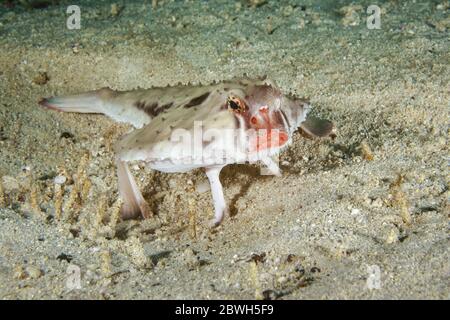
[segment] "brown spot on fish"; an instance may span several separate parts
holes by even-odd
[[[160,108],[164,111],[168,109],[173,106],[173,102],[169,102],[169,103],[162,105]]]
[[[144,103],[140,101],[136,101],[134,104],[134,106],[140,110],[141,110],[143,109],[145,105]]]
[[[210,94],[210,92],[206,92],[206,93],[192,99],[183,107],[186,108],[190,108],[199,105],[205,101],[208,97]]]
[[[144,111],[144,112],[153,117],[155,116],[155,110],[158,106],[158,104],[156,102],[148,103],[144,101],[136,101],[134,105],[140,110]]]
[[[146,113],[152,117],[155,117],[162,112],[172,107],[173,103],[174,102],[171,102],[160,106],[159,107],[157,102],[148,103],[144,101],[136,101],[134,105],[140,110],[144,111]]]

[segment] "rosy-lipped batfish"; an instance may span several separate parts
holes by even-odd
[[[215,227],[221,222],[228,211],[219,176],[223,167],[229,164],[261,161],[273,175],[281,175],[280,166],[271,158],[291,143],[293,134],[299,127],[307,135],[315,137],[326,137],[334,134],[334,127],[330,121],[306,117],[310,107],[309,102],[291,95],[284,95],[274,82],[266,78],[258,79],[243,78],[206,85],[182,85],[125,91],[116,91],[106,88],[80,94],[42,99],[39,103],[46,108],[67,112],[90,113],[104,114],[116,121],[129,123],[136,129],[124,136],[115,146],[119,193],[123,203],[121,210],[122,218],[126,219],[141,216],[145,219],[151,215],[149,207],[142,195],[126,162],[144,160],[152,169],[164,172],[184,172],[197,168],[204,168],[210,184],[215,213],[212,223]]]

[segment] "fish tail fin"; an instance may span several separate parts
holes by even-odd
[[[103,89],[88,92],[76,95],[62,96],[53,97],[49,98],[45,98],[39,101],[39,104],[44,107],[47,108],[64,112],[89,113],[105,113],[104,102],[115,95],[114,91],[108,88],[101,88]]]
[[[142,109],[145,105],[140,104],[139,98],[141,94],[140,92],[126,91],[115,91],[109,88],[104,88],[97,90],[76,95],[60,96],[42,99],[39,103],[42,106],[49,109],[65,112],[86,113],[94,113],[103,114],[118,122],[123,122],[132,124],[135,128],[140,128],[150,122],[152,117]]]

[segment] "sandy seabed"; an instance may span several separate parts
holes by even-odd
[[[76,1],[81,9],[81,30],[66,29],[66,7],[74,1],[65,1],[40,9],[17,5],[0,7],[0,198],[0,298],[5,299],[168,299],[448,299],[450,290],[448,133],[449,113],[449,1],[381,1],[381,30],[369,30],[366,25],[368,0],[352,6],[349,1],[307,1],[159,1],[156,9],[147,1]],[[37,104],[41,97],[86,91],[108,86],[119,90],[193,82],[207,83],[243,75],[254,77],[266,74],[284,90],[311,99],[314,114],[333,120],[339,130],[336,139],[309,140],[296,133],[292,145],[280,155],[283,173],[281,177],[261,176],[257,165],[232,165],[223,170],[221,177],[232,214],[214,231],[207,227],[213,212],[210,193],[205,191],[206,178],[201,169],[183,174],[165,174],[149,170],[141,163],[132,163],[132,169],[155,215],[147,220],[123,221],[117,220],[117,185],[112,144],[131,128],[99,115],[64,114],[41,109]],[[65,181],[55,188],[55,178]]]

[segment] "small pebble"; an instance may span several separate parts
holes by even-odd
[[[198,182],[196,185],[196,191],[199,193],[204,193],[210,190],[210,186],[209,182],[205,180],[205,181]]]
[[[42,275],[42,271],[39,268],[35,266],[30,265],[26,267],[25,270],[30,278],[32,279],[36,279],[40,277]]]
[[[14,191],[16,191],[20,189],[20,187],[19,183],[16,178],[9,176],[3,176],[2,179],[2,184],[5,192],[8,193]]]
[[[255,8],[263,5],[267,3],[267,0],[248,0],[249,4],[250,2],[251,7]]]
[[[282,276],[277,279],[278,283],[282,284],[287,282],[287,278],[283,276]]]
[[[266,290],[261,294],[263,295],[263,299],[266,300],[276,300],[278,296],[277,292],[273,290]]]
[[[306,25],[305,19],[301,18],[299,20],[298,27],[299,29],[303,29],[305,27],[305,23]]]
[[[82,48],[82,45],[80,43],[76,43],[72,45],[72,50],[74,54],[78,54],[79,53],[81,48]]]
[[[178,181],[174,179],[170,179],[168,182],[169,187],[172,188],[176,188],[178,184],[177,182]]]
[[[54,178],[54,183],[57,184],[61,185],[65,183],[67,179],[66,177],[62,175],[59,175]]]
[[[287,17],[289,16],[293,13],[294,9],[291,5],[289,5],[283,8],[283,16]]]
[[[183,256],[182,257],[185,264],[190,268],[194,268],[198,266],[199,264],[199,260],[196,254],[192,249],[188,248],[183,252]]]
[[[39,72],[39,73],[33,80],[34,83],[38,85],[45,85],[50,79],[47,73],[45,72]]]
[[[398,240],[399,234],[397,229],[392,228],[388,234],[386,238],[386,242],[387,244],[391,244],[397,242]]]
[[[18,279],[24,279],[28,276],[27,275],[23,267],[19,265],[14,268],[13,274],[13,278]]]
[[[375,198],[377,199],[373,200],[371,204],[372,204],[372,206],[379,208],[383,206],[383,203],[381,199],[379,198]]]
[[[114,3],[115,4],[111,4],[111,9],[110,13],[112,17],[114,17],[118,16],[121,10],[121,9],[118,4]]]
[[[360,5],[351,5],[347,6],[344,6],[339,9],[339,13],[344,16],[341,21],[344,26],[356,26],[360,24],[360,17],[358,11],[362,11],[363,9],[364,8]]]

